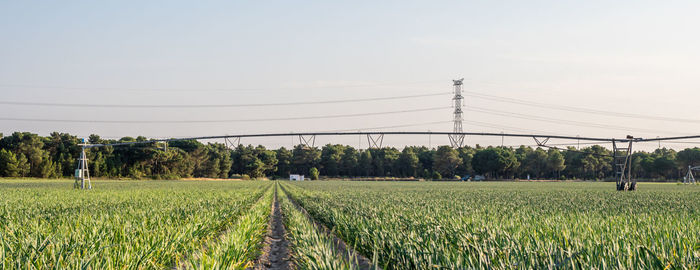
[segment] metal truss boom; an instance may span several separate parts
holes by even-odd
[[[298,135],[299,139],[301,145],[303,145],[307,147],[315,147],[315,145],[316,135],[309,135],[308,134],[309,138],[306,138],[307,135],[300,135],[302,134]]]
[[[197,140],[236,138],[272,137],[303,136],[342,136],[373,135],[454,135],[477,136],[508,137],[544,138],[557,139],[563,139],[587,141],[598,142],[626,142],[633,141],[637,142],[663,139],[665,138],[651,139],[617,139],[594,137],[563,136],[559,135],[531,134],[503,133],[486,133],[464,132],[460,133],[450,132],[411,131],[410,131],[402,132],[314,132],[292,133],[271,133],[249,134],[211,136],[188,137],[184,138],[157,139],[144,141],[86,145],[85,148],[90,148],[110,146],[122,146],[138,144],[145,144],[170,141]],[[689,137],[678,137],[678,139],[684,139]],[[672,140],[676,138],[669,138],[668,140]],[[700,138],[700,135],[693,137]]]
[[[381,148],[383,144],[383,142],[384,134],[379,134],[376,138],[371,135],[372,134],[367,134],[368,146],[370,148]]]
[[[75,176],[76,180],[74,186],[80,189],[91,189],[87,159],[85,149],[89,148],[123,146],[142,144],[155,144],[161,142],[165,143],[165,148],[167,152],[167,143],[171,141],[202,140],[224,139],[227,147],[234,147],[240,144],[241,138],[268,137],[280,137],[293,136],[299,138],[300,143],[308,147],[315,147],[316,136],[352,136],[363,135],[367,136],[369,148],[382,148],[384,135],[447,135],[455,147],[453,138],[468,136],[516,137],[533,138],[538,146],[562,150],[553,146],[546,145],[550,139],[562,139],[580,141],[586,141],[602,143],[612,143],[613,149],[613,169],[617,184],[617,189],[621,191],[636,190],[636,180],[632,179],[631,173],[632,161],[632,143],[637,142],[662,141],[700,138],[700,135],[673,137],[660,137],[648,139],[638,138],[629,135],[623,139],[573,136],[530,134],[504,133],[447,132],[415,131],[391,132],[358,132],[324,132],[280,133],[243,134],[235,135],[207,136],[181,138],[159,139],[142,141],[99,144],[81,144],[82,150]],[[698,170],[700,167],[689,167],[686,182],[696,182],[691,170]],[[627,147],[617,147],[618,143],[628,143]],[[231,140],[238,142],[235,145]]]

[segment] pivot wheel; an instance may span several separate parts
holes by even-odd
[[[634,190],[634,189],[631,184],[632,183],[626,182],[620,182],[617,186],[617,190],[619,191],[623,191]]]

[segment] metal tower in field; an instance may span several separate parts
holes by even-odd
[[[698,166],[694,167],[689,165],[688,167],[688,171],[686,177],[684,177],[684,179],[683,183],[686,184],[696,184],[696,181],[692,172],[694,170],[700,170],[700,166]]]
[[[74,188],[79,189],[92,189],[90,178],[88,163],[88,160],[86,155],[85,150],[88,145],[84,138],[81,144],[79,144],[81,147],[81,152],[78,161],[78,169],[75,170],[75,177]]]
[[[464,78],[457,80],[453,80],[454,91],[455,95],[453,99],[454,101],[454,128],[453,132],[456,134],[450,134],[449,136],[450,142],[453,148],[458,148],[463,146],[465,135],[461,134],[463,131],[462,123],[463,121],[462,113],[463,115],[462,107],[462,103],[463,97],[461,94],[462,91],[461,88]]]

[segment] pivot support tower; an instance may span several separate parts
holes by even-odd
[[[631,191],[636,190],[636,180],[632,179],[631,173],[632,169],[632,144],[635,138],[629,135],[627,136],[628,142],[627,147],[618,147],[615,140],[612,140],[613,148],[613,164],[614,176],[616,180],[616,186],[618,191]]]

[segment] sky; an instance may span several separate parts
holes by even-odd
[[[452,79],[465,78],[464,132],[537,133],[611,138],[700,135],[700,70],[699,1],[250,1],[0,1],[0,6],[0,134],[25,131],[46,135],[56,130],[84,137],[94,133],[106,138],[141,135],[154,138],[261,133],[351,130],[394,131],[453,131]],[[449,144],[445,136],[385,136],[384,143],[391,146]],[[467,145],[534,145],[533,139],[467,137]],[[271,147],[289,147],[299,142],[291,137],[242,140],[243,144],[261,144]],[[366,137],[318,137],[315,144],[340,143],[367,148]],[[403,97],[421,95],[420,97],[337,103],[312,103],[322,101]],[[681,148],[698,146],[700,140],[686,143],[663,143],[661,147]],[[97,106],[39,106],[18,103],[80,104]],[[131,105],[203,105],[198,107],[135,107]],[[285,105],[242,107],[205,105],[273,104]],[[658,143],[640,144],[637,149],[654,150]],[[36,119],[86,121],[80,122],[30,121]],[[128,105],[122,108],[98,105]],[[571,141],[550,141],[554,143],[576,143]]]

